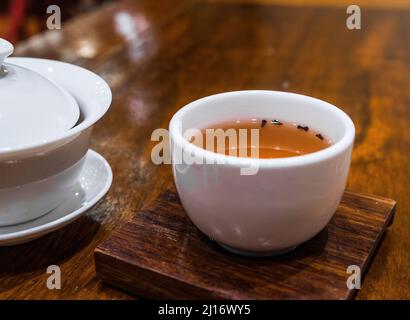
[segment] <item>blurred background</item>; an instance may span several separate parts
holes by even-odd
[[[109,2],[123,1],[121,0],[0,0],[0,37],[4,38],[14,43],[23,40],[40,32],[46,28],[47,13],[46,12],[47,7],[51,5],[57,5],[61,7],[62,22],[75,16],[86,13],[95,9],[99,6]],[[386,9],[397,8],[401,9],[410,7],[410,0],[361,0],[357,1],[345,0],[206,0],[209,2],[225,2],[248,3],[266,3],[283,5],[300,6],[346,6],[352,4],[356,4],[367,8],[371,7],[386,8]],[[178,4],[178,0],[174,1]],[[133,1],[138,2],[138,0]]]
[[[42,31],[46,28],[47,13],[46,12],[48,6],[53,5],[57,5],[61,7],[62,22],[79,14],[85,13],[94,9],[103,3],[117,1],[115,0],[0,0],[0,37],[4,38],[14,43],[34,35]]]

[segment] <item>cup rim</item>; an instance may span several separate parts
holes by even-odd
[[[186,105],[177,111],[172,118],[169,125],[169,131],[172,142],[177,144],[188,153],[204,159],[204,163],[212,163],[228,165],[240,167],[247,166],[256,166],[260,168],[285,167],[290,167],[301,166],[319,162],[325,161],[347,150],[353,143],[355,135],[355,129],[354,124],[350,117],[343,111],[337,107],[325,101],[309,96],[295,93],[269,90],[240,90],[220,93],[204,97],[196,100]],[[177,121],[181,121],[187,113],[200,104],[212,102],[221,98],[232,96],[250,95],[248,94],[257,94],[283,96],[306,99],[315,104],[320,104],[336,114],[343,124],[345,129],[345,132],[340,140],[326,148],[318,151],[303,155],[291,157],[277,158],[247,158],[221,154],[201,148],[186,140],[181,132],[177,131]]]

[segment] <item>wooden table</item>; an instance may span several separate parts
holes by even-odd
[[[155,128],[166,128],[173,113],[188,102],[203,96],[228,90],[255,89],[285,90],[315,96],[333,103],[346,111],[356,124],[357,134],[348,188],[385,196],[398,200],[396,220],[383,242],[358,295],[359,299],[410,298],[410,188],[410,41],[410,9],[404,1],[398,1],[390,8],[374,6],[362,8],[362,29],[350,31],[346,27],[346,7],[338,1],[336,6],[330,7],[317,0],[318,5],[303,6],[303,1],[292,1],[292,6],[286,6],[273,0],[245,1],[119,1],[63,24],[63,31],[49,31],[18,45],[16,55],[41,57],[62,60],[89,68],[104,77],[112,87],[114,98],[110,111],[95,127],[92,148],[107,158],[113,168],[114,179],[110,194],[85,216],[67,227],[34,242],[20,246],[0,248],[0,298],[46,299],[115,299],[132,297],[100,282],[94,275],[93,249],[109,234],[172,182],[170,165],[156,166],[149,159],[153,144],[149,137]],[[46,288],[46,267],[53,264],[60,265],[62,273],[62,289],[53,291]]]

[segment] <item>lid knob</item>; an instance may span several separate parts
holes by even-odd
[[[4,39],[0,38],[0,68],[3,63],[5,58],[6,58],[13,53],[14,49],[13,45],[8,41]]]

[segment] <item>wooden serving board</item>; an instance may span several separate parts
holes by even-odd
[[[95,260],[97,276],[106,282],[142,297],[160,299],[351,299],[355,291],[347,288],[346,282],[350,274],[346,272],[349,265],[359,265],[363,277],[387,227],[392,223],[396,204],[394,200],[346,191],[334,217],[325,229],[314,238],[288,254],[272,258],[246,258],[229,253],[207,238],[190,222],[181,205],[175,190],[170,190],[165,192],[148,207],[138,213],[120,229],[98,246],[95,252]]]

